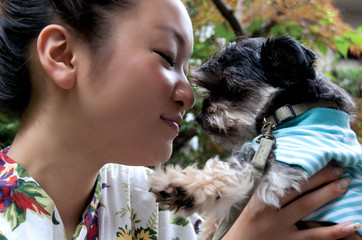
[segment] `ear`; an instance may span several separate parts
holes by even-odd
[[[314,63],[316,59],[316,55],[310,50],[306,48],[297,41],[287,36],[285,36],[278,38],[269,38],[263,45],[261,51],[261,56],[263,63],[275,67],[283,68],[287,67],[296,66],[309,66]]]
[[[37,45],[38,55],[41,63],[45,71],[56,84],[58,86],[63,89],[70,89],[74,86],[76,78],[76,72],[74,67],[76,58],[74,57],[72,38],[71,34],[62,26],[53,24],[54,25],[49,25],[42,30],[38,37]]]
[[[310,50],[306,48],[297,41],[287,36],[285,36],[278,38],[269,38],[263,45],[261,49],[261,63],[263,67],[265,72],[268,76],[271,81],[285,81],[283,84],[290,85],[298,81],[304,81],[315,77],[314,63],[316,59],[316,55]]]

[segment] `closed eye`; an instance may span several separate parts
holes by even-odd
[[[167,62],[170,66],[170,67],[174,67],[175,63],[175,62],[172,57],[169,56],[159,51],[153,51],[156,53],[166,60]]]

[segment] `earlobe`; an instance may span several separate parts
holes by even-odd
[[[73,50],[72,36],[70,34],[65,28],[59,25],[50,25],[44,28],[38,37],[37,46],[38,53],[39,59],[45,71],[54,82],[58,86],[63,89],[70,89],[74,86],[76,78],[76,70],[75,65],[76,61],[76,57]]]

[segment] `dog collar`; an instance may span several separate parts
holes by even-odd
[[[293,105],[287,104],[276,110],[273,115],[269,116],[266,120],[268,122],[272,124],[275,124],[275,128],[276,127],[303,114],[310,110],[314,109],[315,108],[326,108],[339,109],[338,105],[335,102],[331,101],[318,101],[316,102],[312,102],[297,104]]]

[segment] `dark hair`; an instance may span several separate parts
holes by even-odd
[[[29,45],[47,25],[55,23],[61,24],[68,29],[79,35],[84,41],[90,44],[94,47],[103,38],[107,28],[107,13],[118,10],[127,10],[134,6],[135,0],[1,0],[0,5],[0,111],[20,115],[28,104],[30,96],[30,80],[28,74],[28,64],[27,62]]]

